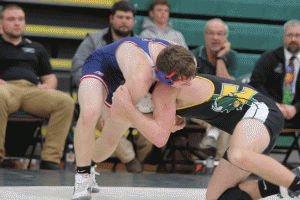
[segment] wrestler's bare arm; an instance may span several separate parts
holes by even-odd
[[[136,105],[141,98],[147,94],[151,86],[153,81],[152,79],[153,75],[150,62],[149,61],[139,47],[136,46],[130,43],[123,43],[119,48],[116,54],[117,60],[125,79],[125,84],[129,91],[133,104]],[[112,103],[110,114],[110,118],[115,121],[122,122],[128,122],[127,114],[123,112],[119,105]]]
[[[176,98],[177,92],[175,88],[166,85],[162,83],[158,84],[154,90],[152,98],[155,105],[155,108],[153,112],[153,117],[146,116],[142,113],[132,104],[129,96],[126,87],[121,86],[114,94],[113,98],[113,102],[119,101],[121,106],[123,105],[124,112],[127,113],[128,118],[139,131],[151,142],[158,147],[161,147],[165,145],[168,139],[170,134],[173,130],[175,124],[176,104]]]

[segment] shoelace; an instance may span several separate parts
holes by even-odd
[[[95,167],[96,169],[96,165],[92,167],[92,173],[93,181],[96,185],[97,184],[95,179],[95,175],[100,175],[100,173],[96,172]]]

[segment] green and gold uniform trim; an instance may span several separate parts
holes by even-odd
[[[191,107],[201,104],[204,104],[202,103],[206,102],[211,99],[215,91],[215,86],[212,81],[206,78],[198,76],[195,77],[197,78],[206,80],[213,86],[213,90],[208,98],[202,101],[195,104],[193,104],[186,106],[175,109],[178,110],[185,109]]]

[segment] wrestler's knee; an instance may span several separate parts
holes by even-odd
[[[81,121],[84,127],[85,126],[91,126],[91,122],[92,123],[96,126],[98,120],[101,114],[100,108],[96,108],[92,107],[94,108],[81,109],[80,111],[80,115]]]
[[[228,153],[228,158],[229,162],[230,162],[234,165],[239,167],[242,168],[246,167],[250,160],[249,157],[250,150],[246,150],[237,148],[232,148],[230,147],[227,153]]]

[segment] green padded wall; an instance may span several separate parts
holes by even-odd
[[[136,10],[141,11],[148,11],[148,10],[150,6],[153,1],[154,0],[131,0],[131,1],[134,5],[136,9]],[[181,8],[182,0],[169,0],[170,6],[170,12],[173,13],[179,13],[181,12]]]
[[[170,0],[171,8],[171,13],[191,14],[195,14],[212,16],[212,18],[217,16],[222,17],[253,18],[257,19],[286,21],[292,19],[300,19],[300,11],[299,13],[300,1],[298,0],[225,0]],[[130,0],[135,5],[137,10],[147,10],[152,0]]]
[[[229,28],[229,36],[228,40],[231,42],[232,48],[237,49],[254,50],[258,50],[265,51],[270,49],[277,48],[283,45],[282,39],[283,33],[283,27],[280,25],[271,25],[248,23],[226,22]],[[173,28],[178,31],[179,31],[184,35],[186,42],[189,46],[198,46],[204,44],[203,31],[207,20],[187,19],[175,18],[171,18],[173,24]],[[136,24],[134,30],[135,33],[139,35],[141,33],[143,20],[146,17],[140,16],[136,16]]]
[[[300,15],[299,11],[300,1],[298,0],[235,0],[212,0],[184,0],[180,6],[180,13],[191,14],[197,14],[215,16],[233,17],[246,18],[265,19],[276,20],[281,20],[286,21],[292,19],[300,19]]]
[[[235,73],[235,77],[239,77],[248,74],[252,74],[253,69],[257,60],[259,59],[261,55],[259,54],[251,54],[239,53],[238,56],[238,67]]]

